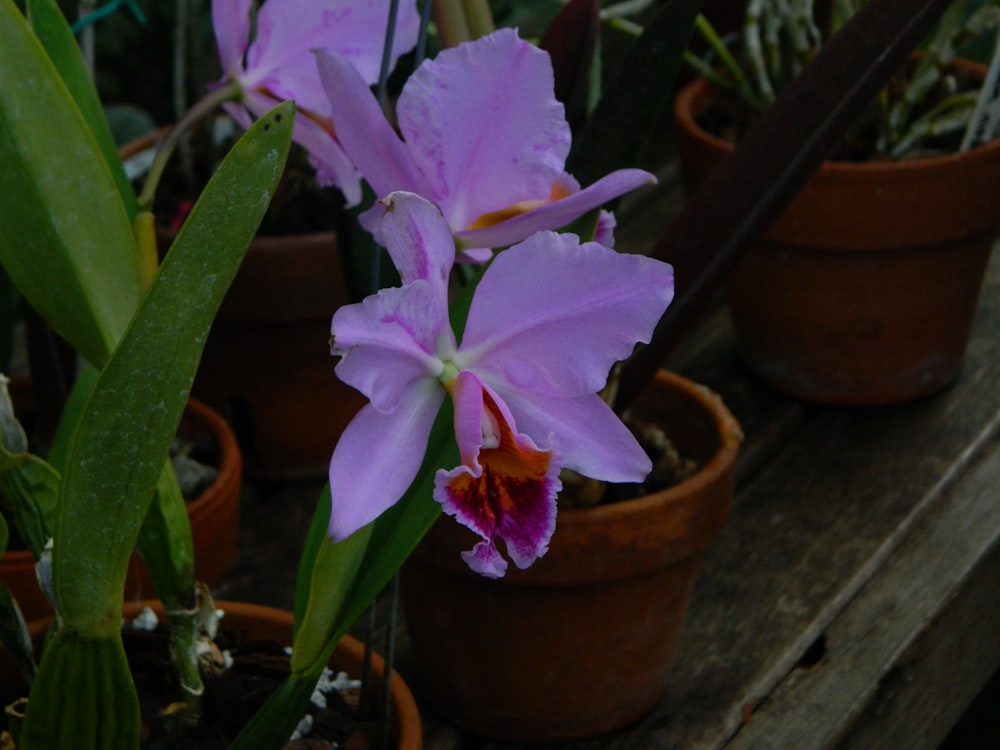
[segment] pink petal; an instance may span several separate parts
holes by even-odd
[[[364,81],[370,86],[378,82],[390,4],[390,0],[351,0],[347,2],[341,0],[336,4],[346,9],[346,15],[339,19],[323,42],[314,46],[331,51],[346,58],[358,71]],[[401,0],[398,7],[390,65],[390,69],[394,68],[398,58],[416,46],[420,23],[420,19],[415,0]]]
[[[427,196],[431,195],[424,180],[406,148],[387,121],[374,96],[348,60],[319,50],[316,62],[324,89],[329,99],[334,126],[339,141],[379,199],[394,191],[408,191]]]
[[[299,106],[329,116],[329,104],[320,82],[313,51],[323,49],[346,56],[361,73],[368,86],[374,83],[379,75],[390,4],[389,0],[266,0],[261,7],[258,17],[256,37],[247,54],[247,80],[280,98],[295,100]],[[415,0],[400,2],[393,53],[393,65],[399,55],[415,46],[419,22]]]
[[[250,11],[254,0],[212,0],[212,11],[213,27],[217,43],[221,65],[225,74],[230,77],[239,78],[243,68],[243,59],[248,45],[250,28]]]
[[[461,369],[490,369],[501,373],[511,385],[541,394],[567,398],[600,391],[613,364],[631,355],[636,342],[646,342],[673,296],[673,272],[669,265],[644,256],[618,253],[594,243],[579,244],[576,235],[542,232],[497,255],[481,280],[473,300],[455,364]]]
[[[520,241],[539,231],[560,229],[589,211],[642,185],[656,183],[656,178],[651,174],[639,169],[625,169],[611,173],[586,188],[561,199],[544,203],[536,209],[520,214],[500,223],[480,229],[457,231],[456,236],[461,248],[503,247]]]
[[[515,416],[520,429],[530,436],[553,435],[561,458],[565,466],[586,476],[610,482],[623,483],[643,481],[651,469],[650,459],[632,434],[610,407],[597,395],[586,395],[565,399],[543,396],[496,383],[495,388]]]
[[[342,307],[334,314],[332,324],[333,342],[331,353],[342,357],[336,368],[338,377],[368,397],[379,410],[387,412],[397,410],[413,382],[424,379],[434,379],[440,374],[441,364],[434,352],[441,339],[452,335],[447,316],[446,301],[423,280],[417,280],[404,287],[383,289],[359,303]]]
[[[508,554],[518,567],[525,568],[547,551],[547,546],[555,527],[556,497],[561,487],[558,477],[560,464],[552,450],[540,450],[527,435],[519,434],[505,405],[480,386],[479,390],[483,416],[488,414],[499,435],[496,447],[483,447],[474,466],[464,463],[452,471],[439,470],[435,482],[435,499],[442,503],[443,509],[461,523],[481,535],[484,541],[462,556],[474,570],[492,577],[501,577],[506,567],[495,548],[495,538],[505,539]],[[456,424],[460,421],[458,412],[473,395],[468,393],[456,405]],[[470,387],[477,382],[471,374],[466,383]]]
[[[423,460],[431,428],[445,393],[435,381],[421,381],[413,386],[396,411],[389,413],[378,412],[372,405],[364,406],[344,431],[331,458],[329,477],[332,499],[329,534],[336,541],[341,541],[372,521],[399,500],[412,483]]]
[[[416,194],[405,192],[393,192],[379,203],[382,213],[375,226],[375,238],[388,252],[401,276],[404,284],[417,279],[428,280],[443,300],[447,298],[448,278],[455,259],[454,241],[449,227],[438,207]]]
[[[614,231],[617,224],[615,215],[609,211],[603,210],[599,213],[597,227],[595,231],[594,241],[609,249],[615,249],[615,243]]]
[[[554,98],[552,65],[547,54],[519,37],[514,29],[503,29],[480,39],[439,53],[437,57],[422,64],[406,83],[397,106],[399,125],[413,158],[430,184],[431,193],[421,193],[438,203],[453,229],[465,228],[483,214],[526,200],[547,198],[552,184],[561,176],[571,137],[561,104]]]

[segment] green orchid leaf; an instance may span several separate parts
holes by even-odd
[[[116,184],[130,220],[134,216],[137,205],[135,194],[124,171],[110,127],[97,91],[89,74],[75,36],[55,0],[27,0],[26,7],[29,24],[61,76],[96,141]]]
[[[275,108],[251,127],[220,165],[176,238],[120,345],[101,373],[71,441],[63,475],[53,559],[53,590],[66,626],[95,639],[117,633],[127,565],[182,414],[211,323],[267,207],[285,163],[290,142],[294,106],[288,102]]]
[[[129,218],[118,188],[94,137],[54,65],[11,0],[0,0],[0,151],[0,259],[19,291],[50,325],[92,363],[103,364],[127,326],[142,295]]]
[[[666,0],[621,60],[612,83],[608,85],[579,137],[575,139],[567,164],[568,170],[585,186],[617,169],[636,166],[648,139],[658,121],[665,104],[673,100],[674,90],[672,83],[680,68],[701,6],[701,0]]]
[[[139,553],[149,573],[153,585],[167,610],[193,607],[194,587],[194,549],[190,522],[185,502],[172,465],[168,462],[161,473],[153,500],[141,527],[137,543]]]
[[[28,452],[28,439],[20,423],[15,416],[5,377],[0,376],[0,491],[7,498],[11,520],[36,560],[40,558],[42,551],[51,535],[59,489],[59,473],[43,460]]]
[[[427,455],[416,480],[401,500],[374,522],[340,543],[333,544],[327,536],[331,488],[326,488],[315,513],[300,564],[296,589],[296,612],[291,675],[254,716],[231,745],[231,750],[268,750],[281,748],[307,709],[314,686],[340,639],[385,586],[440,515],[442,507],[431,498],[436,468],[458,464],[459,457],[452,426],[453,415],[450,402],[446,402],[432,428]]]

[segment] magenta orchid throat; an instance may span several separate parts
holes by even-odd
[[[503,576],[508,564],[495,545],[499,537],[516,566],[523,568],[545,553],[555,525],[558,472],[563,466],[593,478],[614,482],[642,482],[651,467],[647,455],[599,394],[614,363],[630,355],[637,342],[647,342],[674,293],[671,266],[644,256],[618,253],[592,241],[581,243],[575,235],[540,232],[498,254],[477,286],[460,340],[448,320],[448,281],[456,257],[451,228],[437,207],[413,193],[395,192],[379,204],[375,231],[400,273],[403,286],[381,290],[358,304],[343,307],[333,316],[333,354],[340,356],[337,375],[370,399],[339,440],[330,464],[331,509],[330,534],[335,541],[348,537],[398,501],[414,480],[422,462],[433,422],[447,395],[453,400],[455,435],[462,461],[457,468],[437,471],[434,496],[447,512],[483,538],[464,558],[473,569],[490,577]]]

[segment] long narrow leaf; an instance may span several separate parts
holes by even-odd
[[[64,471],[54,553],[54,592],[65,622],[79,632],[102,636],[117,628],[117,611],[123,596],[127,563],[175,434],[211,323],[263,215],[285,163],[291,135],[293,107],[287,102],[256,122],[234,148],[212,178],[175,241],[122,342],[102,372],[73,437]]]
[[[130,223],[119,190],[92,133],[47,54],[11,0],[0,0],[0,191],[0,261],[26,300],[89,361],[101,366],[130,322],[141,295]]]
[[[948,5],[951,0],[872,0],[843,26],[803,72],[783,90],[774,104],[744,137],[730,156],[718,167],[669,228],[657,247],[654,256],[674,264],[677,295],[658,325],[652,341],[623,367],[618,409],[628,405],[653,376],[671,350],[704,313],[716,289],[748,239],[768,226],[794,197],[836,145],[856,117],[906,59]]]
[[[51,59],[84,118],[112,174],[130,219],[134,216],[137,204],[135,194],[125,173],[97,91],[87,69],[75,37],[63,14],[55,0],[29,0],[26,4],[28,19],[32,29]]]
[[[575,141],[567,163],[569,170],[584,186],[617,169],[635,166],[665,104],[673,99],[673,83],[692,35],[694,23],[701,6],[701,0],[668,0],[652,19],[622,59],[613,81],[606,89],[581,134]]]

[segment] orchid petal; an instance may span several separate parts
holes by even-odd
[[[609,482],[622,483],[643,481],[652,467],[650,459],[631,432],[609,406],[596,393],[565,399],[546,397],[520,389],[506,387],[501,383],[496,383],[496,390],[515,416],[520,430],[530,435],[555,435],[563,465],[586,476]]]
[[[330,102],[330,108],[337,137],[345,151],[378,196],[383,197],[394,191],[404,190],[426,196],[431,195],[424,178],[418,169],[405,145],[390,126],[371,91],[348,60],[321,50],[315,55],[322,84]]]
[[[372,86],[378,81],[381,69],[381,52],[384,45],[390,5],[388,0],[345,1],[339,0],[337,4],[341,6],[346,14],[338,19],[323,42],[313,46],[334,52],[346,58],[359,73],[367,85]],[[418,39],[420,19],[415,0],[404,0],[398,5],[389,70],[395,67],[399,57],[415,47]]]
[[[597,226],[595,230],[594,241],[609,249],[615,249],[615,240],[614,233],[617,223],[615,215],[611,212],[603,209],[599,214],[598,219]]]
[[[372,521],[401,498],[413,481],[422,462],[433,423],[444,397],[444,390],[435,381],[425,380],[414,384],[396,412],[381,413],[369,404],[363,407],[346,428],[337,444],[330,463],[329,478],[332,499],[329,532],[334,541],[341,541]]]
[[[435,59],[424,62],[407,81],[397,104],[398,123],[415,162],[430,183],[431,192],[417,191],[436,201],[454,229],[466,228],[481,215],[525,200],[546,199],[553,183],[563,175],[571,137],[561,104],[555,99],[552,67],[548,54],[518,37],[513,29],[503,29],[470,43],[442,51]]]
[[[502,576],[506,567],[493,546],[495,537],[505,539],[508,554],[518,567],[525,568],[545,553],[555,526],[556,496],[561,487],[558,475],[560,464],[552,450],[540,450],[528,435],[520,434],[506,405],[483,386],[472,373],[462,373],[464,395],[456,400],[456,425],[459,410],[474,405],[478,397],[482,409],[470,409],[482,418],[488,416],[496,441],[494,446],[481,448],[477,461],[471,467],[463,458],[463,464],[451,471],[439,471],[435,479],[435,499],[442,503],[444,511],[483,537],[484,541],[462,556],[474,570],[492,577]],[[479,423],[459,427],[459,433],[480,429]],[[470,435],[456,434],[460,442]]]
[[[313,51],[321,48],[346,56],[370,86],[378,79],[389,11],[389,0],[268,0],[261,5],[257,21],[257,35],[247,54],[248,75],[260,86],[279,98],[296,100],[298,107],[329,115],[329,104],[318,76]],[[393,60],[416,44],[419,19],[414,0],[400,3],[393,49]]]
[[[566,398],[596,392],[603,387],[612,364],[630,355],[636,342],[646,342],[673,295],[673,272],[669,265],[644,256],[618,253],[594,243],[579,244],[576,235],[541,232],[498,255],[481,280],[471,304],[462,342],[454,363],[461,369],[495,369],[512,385],[542,394]]]
[[[640,169],[625,169],[613,172],[584,189],[558,200],[544,203],[537,208],[520,214],[497,224],[479,229],[468,229],[455,232],[461,248],[502,247],[518,242],[539,231],[559,229],[591,210],[638,187],[656,182],[655,176]]]
[[[376,241],[385,247],[394,263],[404,284],[417,279],[429,281],[442,300],[447,298],[448,278],[455,259],[454,241],[449,227],[438,207],[416,194],[405,192],[394,192],[381,201],[382,214],[377,223],[375,234]]]
[[[212,9],[213,28],[216,38],[221,64],[226,75],[232,78],[239,78],[243,68],[243,60],[249,40],[250,26],[250,12],[254,0],[213,0]]]
[[[441,339],[452,337],[444,300],[424,280],[417,280],[404,287],[383,289],[359,303],[341,307],[334,315],[332,323],[333,343],[331,353],[342,357],[336,368],[339,378],[369,398],[377,409],[386,413],[398,409],[407,390],[416,380],[437,378],[443,366],[435,353]]]
[[[478,477],[481,469],[478,459],[479,453],[485,442],[488,449],[496,447],[502,435],[502,425],[515,425],[514,417],[500,396],[471,371],[461,371],[448,388],[454,402],[454,420],[456,439],[462,462]]]

